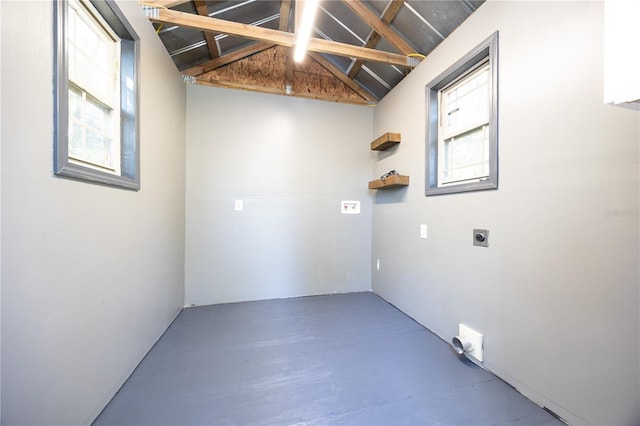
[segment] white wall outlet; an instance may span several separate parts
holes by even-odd
[[[420,227],[420,238],[423,239],[427,239],[428,237],[427,229],[427,225],[425,224],[421,224]]]
[[[465,352],[465,355],[474,359],[479,362],[483,362],[483,334],[476,331],[463,324],[459,324],[458,338],[459,337],[471,343],[471,348]]]
[[[343,200],[341,203],[341,213],[344,214],[360,214],[360,201],[352,200]]]
[[[235,200],[235,211],[243,211],[243,201],[242,199],[239,199]]]

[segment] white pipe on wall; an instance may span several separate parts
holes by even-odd
[[[464,337],[462,336],[455,336],[452,340],[452,345],[454,349],[457,353],[461,355],[473,349],[473,346],[471,342]]]

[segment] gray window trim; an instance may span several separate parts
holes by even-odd
[[[496,31],[479,45],[429,83],[426,87],[427,132],[426,187],[425,196],[493,189],[498,189],[498,32]],[[454,184],[438,187],[438,92],[472,68],[489,57],[489,63],[491,79],[491,91],[490,95],[491,109],[489,125],[489,152],[490,170],[488,180],[477,182]]]
[[[121,39],[121,100],[120,105],[121,122],[120,126],[121,138],[121,175],[116,175],[69,162],[68,154],[68,66],[66,42],[67,14],[66,1],[54,0],[54,11],[54,161],[53,170],[55,175],[59,176],[127,189],[136,190],[140,189],[139,130],[139,70],[139,38],[124,15],[113,0],[96,1],[91,0],[91,4],[95,7],[112,29]],[[125,81],[133,81],[133,87],[128,87]]]

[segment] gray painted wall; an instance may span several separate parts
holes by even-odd
[[[1,182],[2,208],[2,424],[76,425],[90,423],[169,324],[183,304],[184,256],[184,186],[185,90],[183,82],[136,1],[119,3],[141,38],[141,191],[132,192],[55,178],[52,174],[53,103],[52,98],[52,2],[2,2],[1,24],[2,150]]]
[[[411,186],[405,191],[377,194],[373,209],[373,263],[380,258],[381,270],[373,273],[373,289],[449,342],[461,321],[485,334],[485,366],[534,399],[575,424],[640,424],[639,345],[639,166],[640,116],[637,112],[603,104],[603,5],[599,2],[518,2],[487,1],[375,108],[374,132],[400,131],[404,140],[395,153],[376,161],[376,175],[392,168],[412,176]],[[425,85],[497,29],[500,33],[500,119],[499,132],[500,182],[497,191],[424,197],[425,133]],[[472,228],[490,229],[490,248],[472,247]],[[428,224],[429,239],[419,240],[420,223]]]
[[[2,344],[1,321],[0,323],[0,424],[2,417],[2,376],[1,360],[2,358]],[[2,317],[2,296],[1,298],[2,290],[2,273],[1,275],[2,267],[1,265],[2,261],[2,227],[0,226],[0,320]],[[2,150],[2,102],[0,102],[0,187],[1,189],[2,175],[2,158],[1,154]],[[0,224],[2,223],[2,202],[1,191],[0,194]],[[2,19],[0,19],[0,46],[2,46]],[[2,81],[2,77],[1,56],[0,59],[0,82]],[[0,18],[2,15],[2,2],[0,2]],[[2,97],[2,84],[0,84],[0,100]]]
[[[207,304],[319,294],[370,290],[371,226],[371,199],[366,185],[371,175],[370,150],[373,112],[370,108],[199,86],[189,86],[187,92],[186,274],[186,304]],[[361,215],[342,215],[339,208],[341,200],[361,200]],[[244,211],[235,211],[235,199],[244,201]]]
[[[640,137],[640,116],[634,111],[602,105],[602,3],[487,2],[374,109],[192,86],[186,89],[136,2],[120,3],[142,38],[142,191],[133,193],[51,177],[52,100],[51,2],[1,2],[0,28],[1,58],[1,207],[2,424],[86,424],[92,420],[176,314],[183,302],[183,280],[186,273],[186,302],[200,304],[349,291],[374,290],[449,341],[461,321],[485,333],[485,365],[526,394],[576,424],[638,424],[640,388],[638,141]],[[498,191],[424,198],[424,85],[495,30],[500,30],[500,187]],[[397,191],[369,193],[365,182],[393,168],[412,177],[410,187]],[[369,141],[388,130],[402,132],[403,144],[387,152],[370,153]],[[471,228],[483,226],[492,230],[489,249],[471,246]],[[342,216],[338,210],[341,199],[360,199],[362,215]],[[429,224],[429,239],[419,240],[419,223]],[[235,199],[244,199],[244,212],[233,211]],[[185,200],[185,130],[188,168]],[[24,31],[25,21],[41,31]]]

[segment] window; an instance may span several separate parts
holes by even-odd
[[[54,2],[55,26],[55,62],[54,66],[55,80],[54,106],[55,110],[54,173],[61,176],[130,189],[139,189],[138,114],[137,87],[138,38],[122,13],[112,1],[67,0]]]
[[[496,32],[471,52],[427,85],[427,153],[426,196],[433,195],[490,189],[495,189],[498,185],[497,126],[498,120],[497,97],[497,51],[498,33]]]

